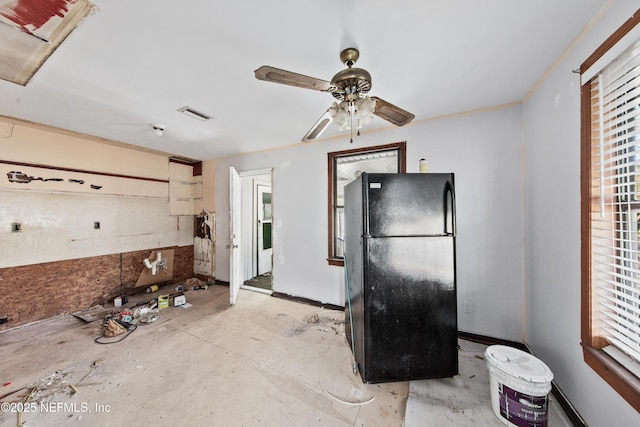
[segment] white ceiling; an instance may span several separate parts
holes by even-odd
[[[518,101],[525,96],[608,1],[604,0],[383,0],[232,1],[202,0],[175,2],[152,0],[94,0],[95,11],[71,34],[25,87],[0,80],[0,114],[200,160],[296,144],[334,100],[331,94],[256,80],[253,71],[264,64],[327,80],[344,67],[338,58],[341,49],[353,46],[361,50],[357,67],[367,69],[373,77],[371,93],[415,114],[415,121]],[[214,117],[203,123],[175,111],[186,105]],[[164,137],[155,136],[151,127],[152,122],[167,125]],[[377,116],[366,126],[371,129],[391,125]],[[322,134],[323,139],[340,133],[334,127]]]

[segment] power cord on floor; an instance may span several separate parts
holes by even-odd
[[[112,344],[121,342],[137,329],[138,325],[116,320],[120,325],[124,327],[127,331],[124,336],[117,340],[113,341],[101,341],[102,339],[107,338],[103,335],[98,337],[94,340],[96,343],[105,345],[108,344]]]
[[[323,391],[327,396],[333,400],[337,401],[337,402],[352,406],[358,406],[367,404],[375,400],[375,396],[374,396],[369,399],[365,401],[349,401],[341,399],[338,397],[327,391],[321,382],[320,381],[320,386]]]

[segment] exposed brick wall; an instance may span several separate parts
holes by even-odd
[[[125,295],[142,291],[134,286],[143,268],[142,262],[152,250],[146,250],[116,254],[14,267],[0,269],[0,317],[7,316],[9,322],[0,326],[0,330],[14,327],[35,321],[49,318],[62,314],[83,310],[98,304],[111,304],[113,298],[121,293],[121,275]],[[174,279],[166,283],[175,283],[183,281],[194,276],[193,245],[182,247],[158,248],[154,250],[174,249]],[[122,255],[122,274],[120,268],[120,259]]]

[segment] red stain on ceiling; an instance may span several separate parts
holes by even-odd
[[[56,16],[63,18],[69,10],[69,5],[75,0],[16,0],[18,1],[9,3],[0,9],[0,14],[16,24],[24,30],[30,33],[40,28],[49,21],[52,17]]]

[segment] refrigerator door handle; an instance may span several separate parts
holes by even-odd
[[[456,235],[456,223],[455,200],[455,193],[453,185],[451,181],[447,181],[445,185],[444,200],[444,234],[454,236]]]

